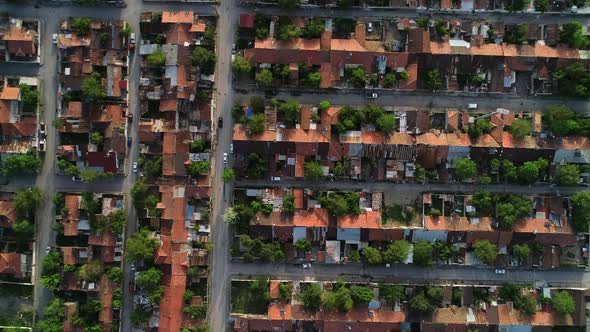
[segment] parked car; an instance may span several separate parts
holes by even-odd
[[[219,128],[223,128],[223,119],[222,117],[218,117],[218,126]]]
[[[506,270],[502,269],[495,269],[495,273],[498,274],[505,274]]]
[[[479,106],[475,103],[469,103],[468,105],[468,109],[477,109],[478,107]]]
[[[311,263],[306,263],[308,264],[303,263],[305,264],[302,264],[302,268],[304,269],[308,269],[311,268]]]
[[[236,54],[237,52],[237,48],[235,42],[233,45],[232,43],[232,48],[231,52],[232,54]]]
[[[367,31],[370,33],[373,32],[373,23],[369,22],[367,27]]]
[[[73,176],[72,179],[72,181],[77,182],[82,182],[83,180],[81,177],[77,176]]]
[[[40,140],[38,145],[39,149],[39,151],[44,152],[46,151],[46,141],[47,140],[43,139],[41,140]]]
[[[132,137],[130,136],[128,136],[127,141],[127,145],[130,146],[131,146],[132,142]]]
[[[370,92],[366,94],[366,97],[370,99],[376,99],[378,98],[378,94],[374,92]]]
[[[46,132],[46,126],[44,122],[40,122],[40,134],[44,135]]]
[[[138,171],[138,164],[137,162],[133,162],[132,166],[134,174],[135,173],[139,172]]]
[[[227,164],[228,162],[228,155],[229,154],[225,153],[223,155],[223,160],[224,164]]]
[[[233,154],[233,143],[231,143],[230,146],[230,153]]]
[[[46,249],[46,254],[49,254],[51,250],[51,246],[47,246]]]
[[[271,181],[279,181],[282,179],[279,177],[271,177]]]
[[[135,264],[131,264],[130,269],[132,270],[130,271],[135,271],[136,267],[135,269]]]
[[[131,33],[129,43],[129,48],[133,49],[135,46],[135,33]]]
[[[53,44],[57,44],[58,40],[58,34],[55,34],[55,32],[52,36],[52,40]]]

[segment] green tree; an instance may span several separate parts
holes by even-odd
[[[98,281],[104,273],[104,266],[102,262],[98,259],[92,259],[87,263],[81,266],[78,272],[78,276],[83,280],[90,282]]]
[[[350,295],[355,305],[360,306],[366,305],[371,301],[373,300],[374,296],[374,292],[369,287],[363,286],[352,286],[350,289]]]
[[[503,176],[506,181],[513,181],[517,180],[518,176],[518,168],[511,161],[507,160],[502,160],[501,169]]]
[[[267,68],[265,68],[261,70],[261,71],[257,73],[255,78],[256,82],[257,85],[261,87],[271,87],[273,84],[273,77],[272,72]]]
[[[98,72],[93,72],[83,80],[81,85],[81,89],[84,97],[86,101],[93,102],[100,102],[106,97],[106,93],[102,85],[102,78]]]
[[[318,107],[320,111],[324,111],[330,108],[331,107],[331,103],[329,101],[325,100],[320,102]]]
[[[195,161],[197,162],[192,162],[186,167],[189,174],[193,176],[197,176],[204,175],[209,173],[211,167],[211,163],[208,161]]]
[[[378,130],[386,134],[388,134],[392,133],[396,126],[396,120],[393,114],[383,114],[382,116],[378,118],[375,124]]]
[[[559,136],[566,136],[572,134],[576,134],[579,129],[579,125],[577,113],[571,109],[566,106],[562,105],[563,106],[552,106],[548,107],[543,117],[544,122],[554,135]]]
[[[580,191],[575,194],[571,199],[573,210],[573,224],[576,230],[580,232],[587,232],[590,225],[590,193],[586,191]]]
[[[554,72],[552,76],[558,83],[559,92],[561,95],[577,97],[590,97],[590,73],[581,62],[576,62],[564,68],[562,68]],[[569,123],[570,128],[573,124]]]
[[[81,37],[87,36],[90,34],[91,30],[91,22],[90,18],[84,17],[78,17],[71,20],[71,27],[74,32],[77,35]]]
[[[549,7],[549,0],[535,0],[534,3],[535,10],[540,12],[544,12],[548,11]]]
[[[160,270],[152,266],[150,269],[144,271],[140,271],[136,279],[136,285],[141,288],[148,290],[151,290],[160,285],[162,273]]]
[[[23,112],[35,112],[37,108],[39,100],[40,94],[39,90],[25,83],[20,83],[19,87],[21,95],[21,99],[23,103]]]
[[[520,140],[531,134],[531,125],[530,121],[523,119],[515,119],[512,124],[511,127],[510,132],[512,133],[513,137],[519,140]]]
[[[208,27],[207,26],[206,30],[203,35],[205,43],[208,45],[214,45],[215,40],[216,36],[216,32],[215,29]]]
[[[578,166],[573,164],[559,166],[559,184],[566,186],[574,186],[579,184],[580,172]]]
[[[229,168],[224,168],[223,174],[222,178],[225,183],[232,182],[235,180],[235,173],[233,169]]]
[[[301,33],[300,29],[296,26],[294,24],[285,22],[286,23],[280,23],[279,26],[277,38],[280,40],[286,40],[299,37]]]
[[[121,268],[117,267],[113,267],[107,270],[107,272],[108,278],[114,283],[118,284],[122,282],[123,278],[123,271]]]
[[[288,195],[284,195],[282,200],[283,202],[283,212],[289,213],[293,213],[295,209],[294,199],[294,195],[292,194],[286,194]]]
[[[321,84],[322,80],[321,74],[317,72],[313,72],[315,73],[310,73],[307,77],[305,81],[305,86],[312,88],[319,88]]]
[[[587,47],[589,42],[586,37],[583,33],[583,28],[582,24],[576,21],[572,21],[574,22],[567,23],[561,26],[560,36],[560,40],[568,44],[572,48],[582,49]]]
[[[279,298],[283,300],[290,300],[291,298],[292,290],[292,286],[291,284],[286,282],[283,282],[279,284]]]
[[[425,84],[426,89],[430,90],[434,92],[435,92],[441,89],[443,85],[442,78],[440,71],[437,69],[432,69],[427,71],[426,75]]]
[[[42,286],[50,290],[56,290],[59,288],[59,284],[61,280],[60,278],[60,274],[58,273],[54,273],[56,274],[47,275],[43,275],[40,280],[41,287]]]
[[[353,303],[349,289],[345,287],[340,287],[338,290],[324,294],[324,301],[323,306],[326,311],[332,311],[337,310],[341,312],[347,312],[352,309]]]
[[[147,60],[147,64],[152,67],[159,67],[164,66],[166,58],[166,55],[161,48],[156,48],[152,53],[148,55]]]
[[[130,193],[135,205],[140,209],[143,205],[147,196],[148,187],[145,181],[139,181],[135,183],[131,189]]]
[[[563,290],[558,292],[553,296],[552,301],[552,307],[555,312],[561,315],[572,315],[575,311],[575,302],[573,298],[568,291]]]
[[[86,169],[82,171],[80,171],[80,176],[84,182],[91,183],[95,182],[100,179],[105,178],[113,174],[111,173],[107,173],[91,169]]]
[[[254,114],[250,119],[248,122],[248,127],[251,133],[254,134],[259,134],[265,131],[265,115],[263,114]]]
[[[60,255],[59,253],[55,251],[51,251],[51,252],[44,257],[43,256],[42,263],[42,275],[50,275],[55,274],[60,272],[60,268],[62,264]]]
[[[392,243],[383,253],[383,259],[385,262],[392,263],[404,262],[407,258],[409,254],[410,250],[410,245],[408,241],[404,240],[397,240]]]
[[[60,298],[54,298],[48,302],[43,309],[43,314],[42,319],[38,321],[35,330],[41,332],[61,332],[63,328],[63,322],[65,318],[66,309],[63,302]]]
[[[536,182],[539,178],[539,168],[535,162],[528,161],[521,165],[518,169],[518,175],[520,180],[524,183],[528,184],[532,184]]]
[[[490,121],[484,119],[480,119],[473,123],[468,126],[468,133],[471,138],[475,138],[479,137],[482,133],[489,133],[492,127],[492,125]]]
[[[146,259],[152,257],[159,246],[158,242],[155,238],[151,237],[149,230],[145,228],[141,228],[139,231],[133,234],[128,238],[127,243],[127,253],[132,260]]]
[[[394,303],[402,301],[406,299],[406,294],[405,290],[406,290],[405,286],[401,285],[391,284],[379,284],[379,294],[380,298],[385,300],[389,306],[393,306]]]
[[[378,265],[382,263],[382,257],[380,252],[378,249],[371,247],[365,247],[363,251],[364,258],[365,258],[368,264],[373,265]]]
[[[476,172],[476,162],[468,158],[463,158],[456,161],[455,170],[455,174],[459,180],[465,180],[470,179],[474,177]]]
[[[310,180],[315,181],[322,179],[324,175],[323,169],[319,163],[315,161],[308,161],[310,162],[305,162],[304,167],[304,175],[306,180]]]
[[[482,262],[489,265],[494,263],[498,252],[496,245],[492,243],[487,240],[478,240],[473,244],[475,257]]]
[[[300,107],[299,103],[295,100],[288,100],[288,101],[280,104],[278,109],[281,117],[286,126],[290,127],[294,127],[299,122],[300,116]]]
[[[351,72],[351,81],[355,88],[364,88],[366,83],[366,76],[365,71],[363,67],[356,67],[358,68],[354,68]]]
[[[208,147],[208,143],[203,139],[197,139],[192,142],[191,141],[190,147],[192,151],[191,152],[197,153],[201,153],[206,151]]]
[[[11,228],[12,230],[15,234],[18,239],[23,240],[31,239],[34,235],[35,231],[35,225],[31,223],[27,220],[26,219],[22,219],[16,221],[11,224]]]
[[[429,311],[430,309],[430,303],[426,297],[423,293],[420,293],[411,298],[409,302],[410,309],[415,312],[421,313],[425,313]]]
[[[354,3],[354,1],[352,0],[337,0],[336,3],[339,8],[344,8],[342,9],[350,8]]]
[[[447,23],[444,19],[438,19],[435,23],[434,27],[437,34],[441,38],[447,35],[448,35],[449,32],[446,26],[446,22]]]
[[[384,88],[393,88],[395,87],[396,79],[397,81],[396,76],[390,73],[389,73],[384,76],[383,83]]]
[[[325,27],[323,19],[316,17],[308,19],[302,32],[303,37],[308,39],[315,38],[319,38],[324,30],[325,30]]]
[[[512,246],[513,251],[513,255],[519,259],[521,261],[525,261],[529,258],[531,251],[528,245],[526,244],[518,245],[520,244],[516,244]]]
[[[296,247],[298,251],[303,252],[307,252],[311,251],[312,247],[312,245],[310,241],[305,239],[300,239],[302,240],[298,240],[295,244],[295,248]]]
[[[5,176],[9,176],[21,173],[29,172],[33,172],[39,170],[41,166],[41,160],[36,156],[34,152],[30,151],[25,154],[10,154],[6,159],[3,167],[2,172]]]
[[[432,259],[433,247],[429,242],[425,241],[416,241],[413,246],[413,263],[418,266],[424,267],[432,265]]]
[[[34,216],[36,209],[40,206],[42,198],[42,192],[37,188],[29,188],[27,189],[22,189],[16,192],[13,198],[15,203],[15,207],[19,214],[26,216]]]
[[[193,51],[191,55],[192,63],[194,66],[198,66],[202,74],[208,75],[213,74],[215,65],[216,59],[215,53],[203,47],[197,46]]]
[[[521,11],[525,9],[529,4],[530,2],[530,0],[512,0],[512,4],[508,5],[507,9],[508,9],[511,11]]]
[[[303,291],[299,294],[299,298],[303,303],[305,308],[314,310],[320,308],[322,304],[322,290],[318,283],[311,283],[306,286]]]
[[[504,41],[509,44],[514,44],[521,45],[526,42],[526,35],[528,31],[528,25],[524,24],[518,24],[514,25],[506,27],[506,34],[504,38]],[[514,0],[519,1],[521,0]]]
[[[518,195],[509,195],[501,202],[497,204],[496,209],[496,218],[499,223],[499,227],[504,230],[510,230],[514,222],[528,214],[532,208],[532,204],[530,200]]]
[[[537,301],[536,297],[530,294],[528,294],[519,298],[516,304],[521,312],[525,314],[530,316],[535,314],[536,312],[537,305]]]
[[[104,139],[101,133],[99,132],[92,132],[90,135],[90,141],[95,144],[98,145],[102,144],[102,143]]]
[[[130,36],[132,32],[132,30],[129,24],[126,23],[124,27],[124,28],[121,29],[119,33],[121,37],[126,38],[124,39],[129,40]]]
[[[442,304],[442,301],[444,296],[444,292],[442,287],[429,287],[426,294],[431,303],[438,305]]]
[[[252,66],[250,62],[240,55],[236,55],[232,63],[232,68],[235,74],[242,74],[250,73],[252,69]]]

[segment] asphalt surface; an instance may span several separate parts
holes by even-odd
[[[351,281],[381,281],[405,283],[448,284],[460,284],[471,285],[475,284],[490,285],[496,285],[504,283],[524,283],[542,286],[581,288],[586,288],[590,282],[590,275],[582,270],[537,270],[505,269],[505,274],[496,274],[494,267],[479,266],[445,265],[422,268],[410,265],[398,264],[393,264],[389,267],[381,266],[369,266],[365,267],[361,264],[314,264],[308,269],[303,269],[301,265],[283,264],[278,265],[258,263],[254,264],[235,262],[230,265],[231,278],[236,279],[244,278],[248,279],[263,275],[268,275],[274,279],[297,280],[333,280],[339,276]]]
[[[435,93],[428,91],[418,91],[386,90],[382,89],[376,90],[326,89],[311,90],[282,88],[271,92],[248,85],[236,87],[236,97],[242,100],[247,100],[254,94],[260,95],[281,100],[295,99],[301,103],[316,104],[324,100],[330,101],[334,104],[343,105],[365,105],[369,103],[386,107],[410,107],[427,110],[433,108],[467,108],[468,104],[476,103],[480,111],[490,111],[503,108],[516,112],[525,111],[544,111],[549,106],[566,105],[582,114],[590,114],[590,101],[581,99],[557,97],[557,96],[538,97],[533,96],[523,97],[517,95],[501,94],[480,94],[460,92],[449,92],[439,91]],[[376,91],[378,95],[377,99],[364,98],[366,91]]]
[[[474,192],[478,190],[485,190],[496,193],[538,194],[566,195],[589,189],[585,186],[569,187],[561,187],[545,184],[532,186],[510,185],[486,185],[461,183],[439,184],[427,183],[429,184],[411,183],[375,182],[362,182],[346,180],[326,181],[292,180],[271,181],[265,180],[241,180],[234,183],[235,187],[248,188],[282,188],[286,187],[293,188],[308,188],[335,191],[373,191],[426,192]]]

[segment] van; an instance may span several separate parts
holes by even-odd
[[[471,103],[469,104],[468,105],[468,109],[477,109],[478,107],[479,106],[475,103]]]

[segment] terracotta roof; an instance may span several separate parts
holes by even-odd
[[[161,23],[185,23],[192,24],[194,20],[194,13],[191,11],[177,11],[179,12],[164,11],[162,14]]]
[[[189,32],[205,32],[206,30],[206,24],[201,22],[200,22],[196,24],[192,24],[190,28]]]
[[[565,222],[562,226],[558,226],[554,224],[548,219],[522,219],[513,224],[513,231],[516,232],[539,233],[560,233],[573,234],[574,232],[573,228],[569,223]]]
[[[17,217],[17,214],[14,201],[0,201],[0,227],[8,228],[11,227],[11,223],[15,221]]]
[[[319,208],[321,209],[314,209],[309,212],[308,210],[304,210],[296,211],[293,216],[293,226],[316,227],[328,227],[328,221],[329,215],[327,209]]]
[[[58,47],[61,48],[75,47],[82,46],[90,46],[90,38],[88,37],[80,37],[74,34],[70,34],[70,38],[67,38],[65,34],[59,34],[58,39]]]
[[[20,89],[17,87],[4,87],[0,95],[0,99],[5,100],[19,100],[20,93]]]
[[[103,274],[99,283],[99,295],[102,306],[102,309],[99,314],[99,321],[103,324],[109,324],[113,322],[113,314],[112,307],[114,286],[106,274]]]
[[[270,298],[273,299],[278,299],[280,294],[279,285],[282,283],[279,281],[275,280],[271,280],[270,283]]]
[[[78,260],[77,251],[75,254],[74,251],[75,248],[71,247],[61,247],[63,262],[65,264],[70,265],[74,265],[78,264]]]
[[[110,172],[114,173],[117,172],[116,157],[116,153],[111,153],[111,154],[103,152],[87,152],[86,157],[86,163],[88,167],[95,167],[102,168],[104,172]]]
[[[424,216],[424,226],[426,230],[437,230],[460,231],[494,231],[496,230],[490,226],[493,220],[494,219],[487,217],[478,218],[478,223],[473,222],[473,224],[468,217],[438,217]]]
[[[88,238],[88,244],[94,246],[105,246],[112,247],[116,245],[116,239],[115,234],[112,233],[107,231],[103,231],[105,232],[97,233],[91,233]]]
[[[381,228],[381,213],[377,211],[368,211],[365,213],[363,213],[357,216],[349,215],[340,216],[337,218],[338,228],[370,228],[377,229]]]
[[[294,197],[294,201],[295,209],[302,209],[304,205],[303,196],[303,190],[301,189],[294,189],[293,192]]]
[[[254,23],[255,15],[253,14],[240,14],[239,19],[239,26],[241,27],[250,28],[254,28]]]
[[[63,115],[63,117],[68,118],[79,118],[83,116],[82,113],[82,103],[78,101],[69,101],[68,106]]]
[[[65,195],[65,207],[68,211],[68,215],[66,216],[62,222],[64,229],[64,236],[78,236],[78,223],[79,217],[80,199],[81,197],[77,195]]]
[[[177,109],[178,100],[176,99],[161,99],[160,102],[159,110],[162,112],[169,112],[176,111]]]
[[[23,276],[21,269],[21,254],[15,253],[0,253],[0,274],[10,274],[20,278]]]
[[[303,50],[320,50],[320,39],[314,39],[294,38],[283,41],[273,38],[267,38],[263,40],[256,39],[255,44],[255,49],[272,49],[276,50],[280,49]]]

